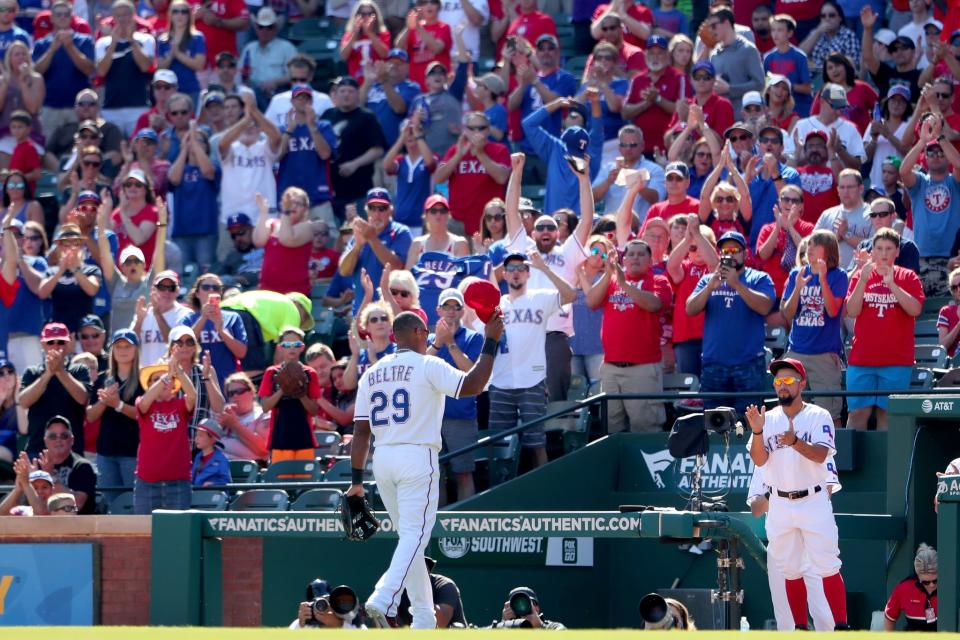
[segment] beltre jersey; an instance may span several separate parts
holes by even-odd
[[[551,317],[561,310],[559,294],[555,288],[529,290],[512,301],[508,294],[501,297],[500,307],[503,314],[504,332],[500,342],[500,351],[494,363],[490,384],[501,389],[525,389],[535,386],[545,379],[546,370],[545,343],[548,324]]]
[[[765,413],[765,422],[762,435],[769,458],[763,466],[765,484],[776,490],[789,491],[808,489],[814,486],[828,483],[834,474],[825,463],[817,463],[804,457],[792,447],[777,445],[776,436],[788,430],[788,418],[779,406]],[[836,454],[833,420],[828,411],[813,404],[805,403],[802,409],[792,420],[797,437],[812,445],[819,445],[828,448],[828,457]],[[747,444],[748,451],[753,440],[756,436],[752,436]]]
[[[420,307],[427,313],[429,325],[434,326],[438,319],[436,309],[440,293],[446,288],[456,288],[466,277],[473,276],[486,280],[490,278],[491,266],[490,258],[485,255],[475,255],[460,257],[454,257],[444,252],[431,251],[422,253],[417,262],[410,270],[416,280],[419,290]]]
[[[545,263],[551,270],[572,286],[576,281],[576,269],[587,257],[587,253],[575,235],[572,233],[562,245],[555,247],[548,253],[541,253]],[[569,336],[574,335],[571,304],[562,306],[560,313],[553,316],[547,324],[547,331],[563,331]],[[535,241],[524,233],[522,228],[510,242],[507,248],[507,253],[517,252],[526,253],[537,248]],[[557,290],[545,273],[538,269],[531,267],[527,286],[528,290],[537,289]]]
[[[401,350],[380,360],[360,377],[355,407],[354,420],[368,420],[377,446],[408,444],[428,446],[439,452],[442,446],[441,426],[446,396],[458,398],[466,374],[434,356],[423,355],[407,350]]]

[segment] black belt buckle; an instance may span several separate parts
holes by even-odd
[[[787,492],[779,491],[778,489],[777,493],[780,497],[795,500],[805,498],[811,494],[811,490],[799,490]],[[817,493],[821,491],[821,487],[819,485],[813,488],[813,493]]]

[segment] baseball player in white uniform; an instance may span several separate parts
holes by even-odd
[[[808,604],[815,631],[825,630],[832,631],[834,627],[833,615],[824,596],[821,577],[809,573],[809,562],[805,561],[805,567],[803,571],[803,578],[808,595]],[[785,579],[774,563],[767,563],[768,582],[778,631],[794,631],[795,624],[787,598],[785,586]],[[751,479],[746,502],[755,517],[759,517],[768,511],[769,505],[770,488],[764,482],[764,467],[755,467]],[[833,472],[827,486],[831,496],[842,488],[839,482],[832,456],[827,459],[828,470]]]
[[[832,614],[834,629],[847,629],[845,588],[840,569],[838,533],[827,486],[832,477],[826,461],[835,453],[833,422],[828,411],[803,401],[801,393],[807,381],[804,366],[794,359],[774,360],[770,365],[779,406],[769,412],[752,405],[747,408],[746,416],[753,435],[747,445],[752,459],[757,466],[764,468],[764,481],[771,489],[769,507],[766,521],[768,565],[772,564],[784,576],[787,600],[797,629],[807,629],[807,593],[803,575],[807,572],[822,578],[823,592]]]
[[[519,211],[519,201],[521,189],[521,177],[525,161],[525,153],[516,153],[511,156],[512,172],[505,198],[505,206],[508,244],[506,248],[507,254],[537,252],[549,269],[532,271],[527,285],[530,290],[538,289],[557,290],[553,280],[548,275],[548,270],[567,283],[576,283],[576,269],[588,258],[587,241],[593,224],[594,204],[591,183],[587,174],[576,174],[579,182],[580,217],[577,225],[563,243],[558,245],[558,224],[551,215],[542,215],[535,220],[531,234],[527,236]],[[571,379],[571,352],[569,338],[574,334],[571,304],[564,304],[559,312],[548,319],[546,329],[546,387],[551,401],[565,400]]]
[[[359,381],[355,410],[355,427],[352,451],[352,484],[346,494],[364,496],[362,480],[372,432],[376,442],[373,471],[381,497],[400,538],[389,567],[379,580],[366,605],[366,612],[377,627],[392,626],[404,587],[409,595],[414,628],[436,628],[436,621],[430,583],[423,556],[434,526],[438,502],[439,475],[438,456],[442,446],[441,427],[445,397],[468,397],[481,393],[489,378],[503,329],[502,319],[496,313],[486,325],[484,344],[479,358],[469,372],[459,371],[436,356],[426,356],[428,328],[415,313],[405,312],[398,315],[392,325],[398,349],[365,371]]]

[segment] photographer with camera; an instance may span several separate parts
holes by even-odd
[[[299,603],[298,616],[289,626],[290,629],[318,628],[322,627],[331,628],[366,628],[361,622],[357,615],[359,611],[359,602],[356,592],[348,586],[343,585],[330,589],[328,581],[318,578],[307,585],[306,590],[305,600]]]
[[[437,623],[437,628],[467,628],[467,623],[459,588],[451,578],[435,573],[436,560],[428,556],[424,556],[431,587]],[[410,601],[405,588],[398,606],[396,620],[400,627],[411,626],[414,618],[410,612]]]
[[[727,231],[718,239],[717,248],[720,259],[716,270],[702,276],[686,303],[686,314],[692,317],[704,311],[701,388],[702,392],[733,392],[756,391],[763,389],[765,374],[764,342],[765,338],[765,317],[773,308],[776,295],[773,282],[768,274],[745,266],[747,247],[745,237],[737,231]],[[705,399],[704,406],[708,409],[723,405],[733,406],[742,414],[748,402],[742,398],[735,399],[715,399]]]
[[[512,589],[503,607],[501,620],[493,623],[489,628],[531,628],[549,630],[562,630],[567,629],[562,623],[548,620],[543,616],[539,602],[535,592],[531,588],[523,586]]]
[[[655,593],[650,593],[643,597],[639,604],[639,610],[644,630],[675,630],[696,631],[697,627],[686,606],[681,602],[672,598],[665,598]]]

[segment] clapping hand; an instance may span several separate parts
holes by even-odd
[[[792,447],[797,443],[799,439],[794,429],[793,418],[788,416],[788,429],[784,432],[777,435],[776,440],[778,445],[786,447]]]
[[[746,408],[745,415],[751,430],[755,435],[759,435],[763,430],[765,423],[765,407],[761,406],[759,408],[755,405],[750,405]]]

